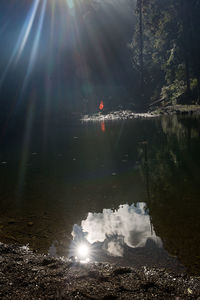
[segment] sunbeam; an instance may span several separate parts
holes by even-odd
[[[33,23],[36,15],[37,9],[39,5],[40,0],[34,0],[34,1],[29,12],[27,17],[25,21],[21,31],[15,47],[12,53],[8,63],[0,79],[0,88],[10,68],[14,61],[15,59],[15,64],[17,63],[20,57],[27,42]]]
[[[34,2],[30,12],[24,25],[22,31],[22,38],[20,38],[21,42],[20,43],[20,47],[19,47],[16,59],[16,63],[17,63],[23,51],[26,44],[32,27],[37,11],[40,1],[41,0],[35,0],[35,2]]]
[[[23,190],[26,176],[28,157],[29,159],[29,151],[31,140],[31,136],[33,124],[35,109],[35,96],[34,93],[32,97],[31,97],[28,109],[24,135],[23,142],[22,152],[19,170],[18,183],[17,189],[18,195],[19,197],[23,192]]]
[[[28,81],[30,75],[34,65],[36,58],[38,50],[41,34],[42,29],[44,20],[46,7],[47,1],[48,0],[43,0],[42,6],[40,14],[39,23],[38,22],[37,32],[34,40],[33,47],[31,53],[30,59],[27,71],[24,81],[22,91],[22,96],[26,88]]]
[[[70,6],[68,7],[72,9],[74,6],[74,1],[72,0],[65,0],[67,1],[67,5]]]

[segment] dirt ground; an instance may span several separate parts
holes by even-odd
[[[168,273],[165,269],[149,269],[145,267],[141,269],[126,268],[104,263],[79,264],[80,263],[60,258],[58,259],[32,252],[26,247],[21,247],[13,245],[7,245],[0,243],[0,299],[92,299],[181,299],[200,299],[200,278],[194,277],[190,277],[185,274]]]

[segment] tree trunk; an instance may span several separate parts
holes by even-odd
[[[200,103],[200,76],[198,76],[197,81],[197,87],[198,97],[198,101],[197,99],[199,105]]]
[[[144,0],[139,0],[139,30],[140,48],[139,60],[140,64],[140,89],[141,101],[141,105],[144,109],[145,104],[144,101],[144,52],[143,54],[144,48],[143,31],[143,18],[142,7],[143,9],[142,1]]]
[[[190,80],[190,76],[189,63],[189,59],[188,54],[186,54],[185,61],[185,69],[186,81],[187,91],[187,95],[190,96],[191,91]]]
[[[187,90],[187,94],[189,97],[191,93],[190,78],[190,61],[189,61],[191,37],[190,36],[190,28],[191,26],[189,16],[189,9],[188,0],[184,0],[183,3],[183,11],[182,15],[183,25],[184,45],[185,57],[185,70],[186,82]]]

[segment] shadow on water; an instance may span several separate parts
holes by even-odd
[[[25,244],[29,243],[30,247],[41,252],[69,256],[73,256],[73,248],[79,238],[89,244],[93,251],[92,259],[99,261],[107,261],[136,266],[145,265],[158,265],[182,270],[182,263],[189,272],[198,274],[200,265],[200,205],[199,174],[200,160],[199,156],[200,150],[200,120],[196,118],[184,118],[173,116],[159,119],[143,120],[119,121],[99,123],[94,122],[52,125],[46,130],[45,135],[40,125],[35,125],[31,135],[24,132],[15,137],[7,138],[1,143],[0,156],[0,241],[7,242]]]

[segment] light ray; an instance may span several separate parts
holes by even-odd
[[[32,67],[32,66],[35,60],[38,50],[39,43],[41,35],[41,33],[43,25],[45,13],[46,8],[47,0],[43,0],[43,3],[40,16],[37,32],[35,39],[33,48],[31,56],[30,65],[31,69]]]
[[[54,29],[55,17],[55,2],[52,2],[51,7],[51,31],[50,29],[51,37],[51,41],[52,41],[54,33]]]
[[[10,68],[14,61],[14,59],[16,64],[25,46],[32,27],[40,0],[34,0],[34,2],[32,6],[25,21],[21,31],[15,47],[13,51],[6,67],[0,79],[0,88]]]
[[[74,1],[72,0],[66,0],[67,2],[67,4],[70,9],[74,8]]]
[[[28,79],[32,71],[36,58],[38,51],[39,44],[42,30],[44,19],[46,8],[47,0],[43,0],[42,8],[41,11],[38,26],[36,35],[34,41],[33,48],[31,52],[31,55],[29,63],[27,72],[25,77],[23,86],[22,90],[22,94],[23,94],[26,88],[28,81]]]
[[[31,10],[23,27],[22,31],[22,35],[23,37],[21,41],[17,56],[16,61],[17,63],[23,51],[26,44],[32,27],[37,11],[40,1],[41,0],[35,0],[35,1]]]
[[[31,136],[33,124],[35,109],[35,95],[33,95],[30,100],[27,116],[25,128],[25,132],[24,136],[23,145],[22,151],[21,160],[19,171],[18,182],[18,191],[19,197],[23,191],[26,175],[27,169],[27,165],[29,154],[30,144],[31,140]]]
[[[7,21],[0,29],[0,35],[2,35],[7,28],[10,22],[11,21]]]

